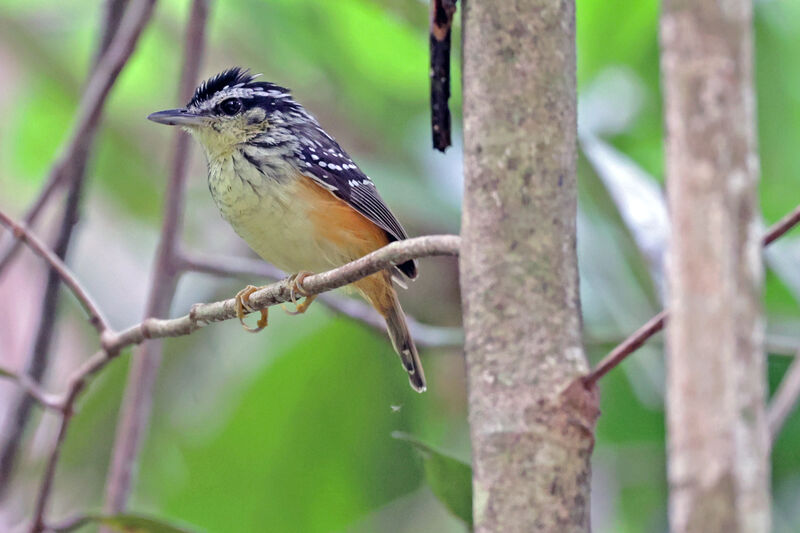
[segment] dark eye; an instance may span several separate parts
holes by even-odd
[[[218,106],[221,112],[227,115],[231,116],[235,115],[240,112],[242,108],[242,104],[240,100],[236,98],[231,98],[221,102]]]

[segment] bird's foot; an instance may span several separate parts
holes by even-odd
[[[252,285],[248,285],[236,294],[235,298],[236,312],[238,318],[243,328],[249,332],[256,333],[267,327],[268,323],[268,308],[262,309],[260,311],[261,316],[258,321],[255,328],[250,327],[245,323],[244,318],[248,313],[256,311],[250,305],[248,297],[261,288]]]
[[[304,313],[315,299],[317,295],[313,295],[306,292],[302,287],[302,281],[313,273],[306,271],[302,271],[293,275],[289,278],[291,285],[291,290],[290,292],[291,300],[295,307],[295,310],[288,310],[284,305],[284,310],[291,315],[296,315]],[[304,300],[300,303],[297,302],[296,295],[304,297]]]

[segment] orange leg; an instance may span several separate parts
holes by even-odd
[[[252,328],[243,321],[246,314],[254,311],[250,306],[248,297],[261,288],[249,285],[236,294],[235,299],[237,316],[243,328],[249,332],[256,333],[267,327],[268,323],[268,308],[260,310],[261,316],[257,322],[257,328]]]
[[[290,277],[291,285],[291,298],[292,302],[295,306],[295,310],[289,310],[284,307],[284,309],[288,314],[293,315],[303,314],[308,308],[318,295],[309,295],[301,286],[303,280],[314,273],[306,271],[302,271]],[[298,294],[305,298],[303,302],[297,303],[295,295]]]

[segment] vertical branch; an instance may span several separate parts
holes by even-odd
[[[124,509],[131,489],[134,467],[151,412],[152,393],[162,355],[162,340],[153,340],[143,344],[133,359],[119,420],[109,473],[106,484],[106,512],[117,513]],[[180,261],[178,255],[189,147],[189,138],[184,132],[177,132],[171,169],[166,196],[163,226],[153,269],[152,280],[144,317],[163,317],[168,314],[180,272]],[[180,82],[179,99],[183,102],[188,101],[196,84],[204,47],[208,5],[208,0],[195,0],[192,4],[190,16],[187,26],[183,68]]]
[[[769,528],[769,445],[765,411],[765,359],[763,351],[763,319],[759,308],[762,270],[757,219],[757,163],[752,72],[752,6],[750,0],[666,0],[661,21],[662,63],[665,97],[667,175],[672,224],[669,277],[670,289],[670,318],[667,328],[668,361],[667,400],[671,531],[678,532],[767,532]]]
[[[567,387],[588,368],[582,348],[576,248],[576,105],[574,0],[498,0],[463,4],[464,58],[465,189],[460,266],[469,386],[469,404],[474,476],[474,519],[476,532],[537,531],[589,531],[590,460],[597,409],[594,388]]]
[[[452,24],[456,8],[456,0],[431,0],[430,41],[430,69],[431,111],[433,147],[443,152],[451,145],[451,116],[448,102],[451,95],[450,88],[451,83],[450,68]]]
[[[99,123],[94,123],[82,138],[80,145],[74,155],[74,163],[68,167],[68,174],[64,178],[69,187],[66,201],[53,251],[63,261],[66,257],[74,228],[78,221],[80,204],[85,177],[85,171],[91,148]],[[52,266],[48,271],[46,287],[42,300],[36,333],[27,361],[25,374],[35,383],[39,383],[45,374],[51,344],[55,327],[56,311],[60,292],[60,276]],[[12,475],[19,447],[34,401],[28,394],[21,394],[12,399],[6,426],[3,431],[4,439],[0,448],[0,499],[4,496]],[[123,11],[127,0],[107,0],[103,25],[95,58],[95,66],[106,52],[119,26]]]
[[[108,49],[118,28],[121,19],[129,0],[106,0],[104,5],[102,26],[103,30],[100,39],[97,54],[95,60],[95,64],[100,61],[103,55]]]

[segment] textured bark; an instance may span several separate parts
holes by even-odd
[[[461,283],[465,326],[474,475],[474,516],[476,532],[588,531],[590,464],[596,408],[593,395],[580,386],[564,393],[571,381],[588,370],[582,347],[576,252],[576,113],[574,0],[465,1],[464,6],[463,78],[465,155],[465,193],[462,229]]]
[[[765,371],[760,293],[762,277],[756,191],[758,175],[752,78],[751,0],[667,0],[661,20],[662,57],[667,133],[667,173],[672,225],[669,271],[668,374],[668,401],[670,517],[673,532],[767,532],[769,528],[769,486],[768,439],[764,405]]]

